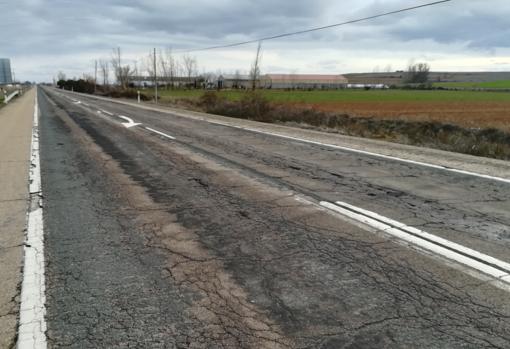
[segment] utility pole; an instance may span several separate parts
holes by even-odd
[[[257,82],[260,76],[260,69],[261,55],[262,41],[259,41],[257,48],[255,60],[254,61],[250,73],[252,81],[252,90],[255,90],[257,87]]]
[[[97,90],[97,60],[95,60],[95,72],[94,87],[94,94],[96,94]]]
[[[156,68],[157,70],[156,57],[156,48],[154,48],[153,62],[154,68],[154,75],[155,93],[155,102],[157,105],[158,101],[158,90],[157,77],[157,73]]]

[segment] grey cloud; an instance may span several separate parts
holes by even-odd
[[[112,47],[121,46],[126,51],[142,51],[153,47],[194,48],[250,39],[343,21],[422,3],[427,0],[345,0],[341,1],[329,0],[258,0],[145,0],[90,0],[86,1],[62,0],[0,0],[0,24],[2,31],[0,38],[1,55],[51,57],[66,55],[96,58],[98,54],[108,56]],[[507,0],[455,0],[446,4],[372,21],[285,39],[265,44],[268,48],[300,51],[321,49],[358,50],[378,52],[386,50],[411,50],[420,49],[434,50],[433,44],[423,46],[417,42],[428,41],[445,50],[449,44],[455,44],[456,50],[460,47],[467,56],[481,50],[492,53],[499,48],[510,48],[508,21],[510,17],[510,5]],[[274,66],[286,66],[283,62]],[[52,62],[44,62],[48,67]]]
[[[507,0],[471,0],[467,1],[454,1],[433,7],[425,8],[418,10],[412,14],[406,13],[374,21],[366,24],[379,32],[379,35],[388,35],[394,39],[406,41],[429,39],[441,43],[466,42],[468,47],[479,49],[492,49],[496,47],[510,47],[508,22],[510,15],[510,7]],[[360,10],[359,14],[367,15],[371,13],[383,12],[388,9],[386,2],[376,1]],[[411,6],[408,1],[399,0],[393,2],[393,9]]]

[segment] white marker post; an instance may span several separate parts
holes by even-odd
[[[137,99],[139,105],[141,101],[140,98],[140,92],[138,89],[137,94]]]

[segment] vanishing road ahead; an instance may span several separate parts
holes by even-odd
[[[47,341],[50,347],[97,348],[133,347],[154,348],[510,348],[510,184],[510,163],[369,141],[316,132],[212,116],[206,121],[205,114],[138,107],[47,88],[38,89],[41,171],[44,206]],[[340,141],[366,145],[368,151],[401,157],[404,153],[422,162],[428,157],[431,166],[323,144]],[[449,166],[470,172],[452,170]]]

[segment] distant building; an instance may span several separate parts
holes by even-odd
[[[331,75],[309,74],[267,74],[262,76],[261,77],[261,87],[265,88],[280,89],[292,88],[301,89],[330,89],[345,88],[349,81],[342,75]]]
[[[347,88],[352,89],[388,89],[389,87],[388,85],[382,84],[349,84],[348,83]]]
[[[252,80],[249,75],[233,74],[223,74],[218,77],[217,82],[217,88],[222,89],[224,88],[229,89],[247,89],[252,87]],[[258,83],[257,86],[258,88]]]
[[[9,84],[13,83],[12,76],[10,61],[9,59],[5,58],[0,58],[0,85],[5,84]]]

